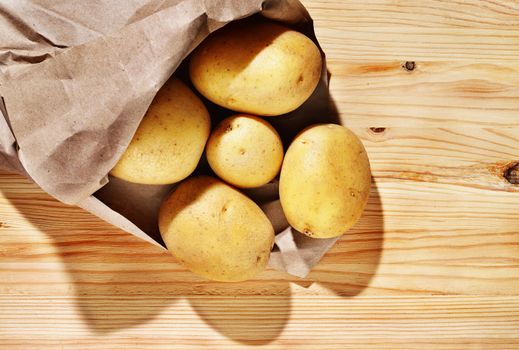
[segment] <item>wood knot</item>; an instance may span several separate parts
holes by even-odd
[[[503,175],[506,180],[510,183],[514,185],[519,185],[519,162],[513,162],[505,169]]]
[[[416,67],[416,65],[414,61],[406,61],[402,66],[405,70],[409,71],[413,71]]]
[[[374,133],[383,133],[386,129],[387,128],[381,127],[371,127],[370,130]]]

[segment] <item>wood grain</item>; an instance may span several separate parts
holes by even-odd
[[[370,1],[354,0],[303,1],[315,19],[317,35],[325,45],[328,56],[334,59],[364,61],[369,60],[440,61],[503,62],[516,62],[519,54],[519,24],[517,20],[519,13],[519,3],[511,0],[489,1],[401,0],[374,0]]]
[[[386,297],[345,299],[339,300],[335,298],[293,296],[291,314],[279,313],[277,307],[280,302],[278,297],[249,297],[229,302],[229,297],[192,297],[190,301],[180,300],[164,310],[160,317],[126,330],[128,317],[138,317],[150,307],[163,305],[163,299],[149,298],[146,306],[132,298],[127,298],[128,306],[123,310],[114,305],[112,298],[93,298],[103,316],[98,315],[94,322],[98,322],[97,334],[88,334],[85,325],[78,321],[74,309],[74,299],[63,297],[19,297],[15,303],[5,299],[0,301],[7,305],[0,310],[5,345],[12,349],[23,349],[32,348],[36,336],[43,346],[58,345],[68,349],[95,349],[99,344],[92,343],[95,338],[103,338],[103,348],[116,349],[128,347],[143,349],[183,349],[205,345],[213,349],[242,349],[248,346],[259,346],[269,349],[286,348],[309,349],[321,348],[330,349],[415,349],[423,346],[436,349],[469,348],[477,349],[498,343],[501,349],[514,349],[519,343],[517,339],[517,326],[519,319],[519,299],[508,297],[464,297],[458,296],[436,297]],[[267,339],[280,332],[275,327],[287,318],[291,319],[277,344],[267,344],[260,339]],[[121,325],[122,330],[114,333],[103,327],[108,322]],[[192,315],[196,312],[208,323],[212,325],[212,329]],[[37,316],[33,315],[28,307],[39,310]],[[238,342],[230,343],[225,336],[234,338]],[[326,325],[321,324],[326,314]]]
[[[519,107],[519,66],[517,62],[484,64],[477,61],[459,62],[441,62],[415,61],[414,71],[406,71],[403,61],[375,62],[361,63],[338,61],[331,58],[329,64],[332,75],[331,80],[332,95],[337,109],[346,115],[346,124],[356,127],[365,126],[367,122],[378,127],[396,127],[417,128],[430,127],[465,128],[470,129],[481,128],[510,130],[519,127],[519,119],[516,112]],[[497,137],[507,145],[506,136],[496,135],[490,137],[490,141]],[[517,152],[517,148],[508,150],[510,153]]]
[[[251,282],[227,284],[204,281],[185,270],[166,252],[117,229],[78,208],[61,204],[21,177],[0,172],[0,349],[242,349],[246,348],[293,349],[519,349],[519,187],[505,178],[506,170],[519,160],[519,1],[349,1],[328,1],[304,0],[315,21],[317,35],[328,57],[333,105],[341,119],[362,138],[370,157],[375,181],[366,211],[360,222],[336,244],[304,281],[269,269]]]

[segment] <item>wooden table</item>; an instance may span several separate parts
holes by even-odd
[[[519,1],[504,0],[480,1],[374,0],[370,1],[308,0],[304,2],[315,19],[317,35],[328,56],[333,100],[344,121],[363,139],[371,159],[375,182],[367,209],[359,224],[338,243],[304,281],[270,269],[253,281],[236,284],[224,284],[205,281],[184,270],[169,254],[120,231],[79,209],[61,204],[21,177],[0,173],[0,349],[185,349],[189,348],[238,349],[250,348],[283,349],[519,349],[519,189],[503,177],[511,161],[519,161]]]

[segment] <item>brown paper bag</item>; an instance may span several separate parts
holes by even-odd
[[[304,33],[316,42],[311,17],[297,0],[147,0],[95,2],[80,0],[20,0],[0,3],[0,114],[0,167],[29,177],[44,190],[63,202],[80,206],[101,218],[151,243],[163,246],[156,222],[158,206],[172,186],[143,186],[108,178],[107,174],[123,153],[156,93],[194,48],[208,35],[231,21],[255,15],[282,22]],[[261,205],[276,227],[276,246],[271,256],[270,266],[303,278],[335,241],[310,239],[289,227],[282,213],[277,196],[277,184],[273,183],[247,193]],[[305,126],[312,123],[329,121],[327,75],[324,63],[322,79],[312,97],[295,112],[272,120],[286,142]]]

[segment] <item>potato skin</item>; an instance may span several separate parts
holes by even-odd
[[[355,134],[343,126],[332,124],[322,124],[308,127],[297,136],[287,150],[280,175],[280,199],[283,210],[291,226],[310,237],[317,238],[327,238],[340,236],[355,224],[361,216],[369,196],[371,181],[371,172],[367,154],[361,142]]]
[[[183,83],[175,78],[168,81],[159,91],[149,108],[127,149],[112,170],[111,175],[130,182],[145,184],[169,184],[177,182],[189,176],[195,169],[201,157],[210,132],[210,118],[207,110],[201,100]]]
[[[206,148],[206,154],[209,164],[215,173],[221,178],[232,185],[243,188],[250,188],[262,186],[272,180],[279,172],[284,154],[281,138],[275,129],[266,121],[258,117],[242,114],[227,117],[214,129],[209,138]]]
[[[217,179],[206,176],[188,178],[164,201],[159,212],[159,229],[167,247],[180,262],[195,274],[212,280],[230,282],[251,279],[264,269],[268,261],[274,241],[274,231],[272,225],[264,213],[254,202],[234,188]]]
[[[235,111],[263,116],[271,116],[280,115],[292,111],[305,102],[315,89],[320,78],[322,66],[322,59],[319,49],[308,37],[296,31],[272,22],[253,20],[248,20],[230,24],[210,36],[196,49],[191,58],[189,68],[191,80],[199,92],[214,103]]]

